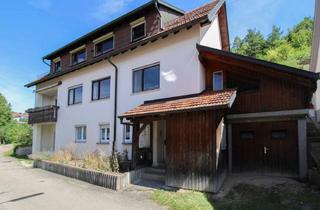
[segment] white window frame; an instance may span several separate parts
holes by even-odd
[[[123,139],[124,139],[123,142],[125,144],[131,144],[132,142],[132,126],[128,125],[124,125],[123,128],[123,136],[124,134]],[[128,140],[126,137],[126,126],[129,126],[130,130],[130,137]]]
[[[61,59],[62,58],[58,57],[54,59],[53,60],[53,72],[60,72],[62,69],[61,63]],[[60,62],[60,68],[61,69],[57,70],[55,64],[58,62]]]
[[[69,52],[70,56],[70,66],[76,65],[80,63],[85,62],[87,59],[87,50],[86,45],[83,45]],[[79,62],[75,63],[73,63],[73,54],[74,54],[82,50],[85,49],[85,57],[84,61]]]
[[[143,38],[144,37],[146,36],[146,22],[144,17],[140,18],[135,21],[130,23],[131,27],[131,35],[130,33],[131,38],[131,42],[134,42],[140,39],[141,37],[137,39],[133,40],[133,30],[134,28],[143,24],[144,24],[144,34]]]
[[[111,32],[107,34],[94,40],[93,42],[94,44],[94,56],[99,56],[103,54],[111,51],[114,50],[115,37],[113,32]],[[111,39],[109,38],[113,38],[113,45],[111,49],[105,51],[98,55],[97,54],[96,49],[96,45],[99,44],[104,41],[108,39]]]
[[[99,143],[102,144],[109,144],[110,142],[111,135],[110,124],[100,124],[99,127]],[[103,127],[105,130],[105,139],[101,138],[103,137],[102,135],[102,131]],[[109,138],[108,135],[108,128],[109,130]]]
[[[215,71],[217,72],[213,72],[212,79],[212,89],[215,91],[219,91],[224,89],[224,78],[223,71]],[[221,81],[222,79],[221,84],[222,85],[221,89],[216,90],[215,87],[215,79],[214,81],[215,74],[219,74],[217,73],[221,73]]]
[[[75,128],[75,143],[86,143],[87,137],[87,126],[85,125],[76,125]],[[80,128],[81,130],[81,138],[79,139],[78,140],[77,129]]]

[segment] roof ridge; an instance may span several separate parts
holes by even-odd
[[[180,20],[186,19],[189,16],[200,15],[196,12],[202,12],[205,14],[202,16],[210,14],[207,12],[210,11],[219,4],[219,0],[211,0],[210,2],[205,4],[201,6],[186,12],[185,14],[167,22],[164,27],[165,30],[173,25]],[[198,14],[193,14],[193,13],[197,13]]]

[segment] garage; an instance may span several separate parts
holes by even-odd
[[[297,121],[268,122],[240,123],[232,125],[232,134],[233,172],[250,172],[269,175],[296,176],[298,175],[298,169],[299,165],[298,156],[298,142]]]

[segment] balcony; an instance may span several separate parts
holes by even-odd
[[[29,124],[45,123],[56,122],[57,120],[57,111],[59,107],[54,105],[49,105],[51,106],[37,107],[32,109],[28,109],[26,112],[29,114],[28,123]]]

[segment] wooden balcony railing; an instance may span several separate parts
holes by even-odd
[[[26,112],[29,114],[28,123],[29,124],[45,123],[50,122],[56,122],[57,120],[57,112],[59,107],[54,105],[50,105],[50,106],[41,107],[37,107],[32,109],[28,109]]]

